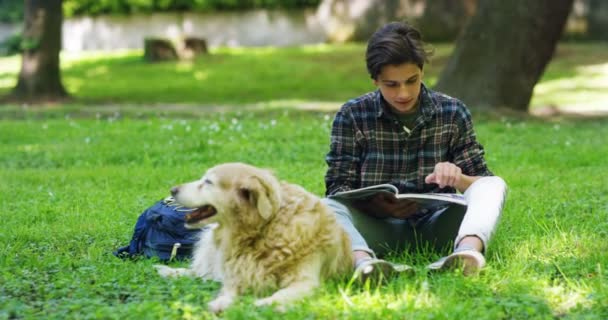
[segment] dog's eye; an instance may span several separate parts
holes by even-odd
[[[208,179],[204,179],[203,182],[203,184],[209,185],[213,185],[212,181]]]

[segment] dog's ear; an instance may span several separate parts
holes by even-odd
[[[280,205],[279,184],[274,177],[269,172],[261,175],[251,176],[245,180],[239,190],[239,194],[244,198],[248,200],[252,205],[256,207],[261,217],[268,220],[279,209]]]

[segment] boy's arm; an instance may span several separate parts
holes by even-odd
[[[485,151],[483,147],[477,140],[477,136],[475,132],[472,120],[471,115],[466,106],[462,105],[454,119],[457,129],[452,137],[449,148],[450,150],[450,156],[448,161],[453,163],[461,169],[463,174],[470,177],[481,176],[492,176],[493,174],[487,166],[485,159]],[[469,184],[460,187],[466,190],[472,181],[465,177],[464,179]]]
[[[471,176],[464,174],[458,166],[449,162],[441,162],[436,165],[433,172],[425,178],[425,183],[430,184],[438,184],[441,189],[447,186],[456,188],[459,192],[464,193],[473,182],[480,178],[480,176]]]
[[[326,195],[331,195],[338,192],[347,191],[354,189],[359,179],[357,175],[357,165],[359,161],[359,145],[356,139],[356,130],[352,114],[343,107],[336,115],[332,126],[330,146],[330,150],[325,158],[328,168],[325,178],[326,188]]]
[[[464,193],[468,188],[471,184],[480,178],[480,176],[470,176],[463,174],[461,174],[461,176],[456,185],[453,186],[459,191],[459,192]]]

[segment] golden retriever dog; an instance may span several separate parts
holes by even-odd
[[[336,221],[333,212],[316,197],[299,186],[278,180],[270,171],[239,163],[227,163],[210,168],[201,179],[174,187],[171,191],[177,202],[184,206],[197,209],[186,216],[186,226],[193,228],[199,228],[205,225],[212,225],[203,234],[194,252],[190,268],[172,268],[162,265],[156,266],[159,274],[166,277],[184,275],[189,275],[222,282],[222,287],[217,297],[208,304],[210,310],[217,313],[229,307],[240,294],[251,293],[257,296],[271,292],[269,296],[257,299],[255,305],[275,305],[281,308],[290,302],[308,295],[326,278],[347,273],[353,269],[349,238]]]

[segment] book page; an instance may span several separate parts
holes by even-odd
[[[459,194],[445,193],[429,193],[425,194],[403,194],[396,197],[403,200],[414,201],[425,207],[440,206],[446,206],[451,204],[455,204],[463,206],[467,206],[466,200],[463,195]]]
[[[398,194],[398,190],[395,186],[388,184],[383,184],[367,187],[361,188],[343,192],[339,192],[333,195],[329,196],[329,198],[336,199],[368,199],[378,193],[390,193],[394,195]]]

